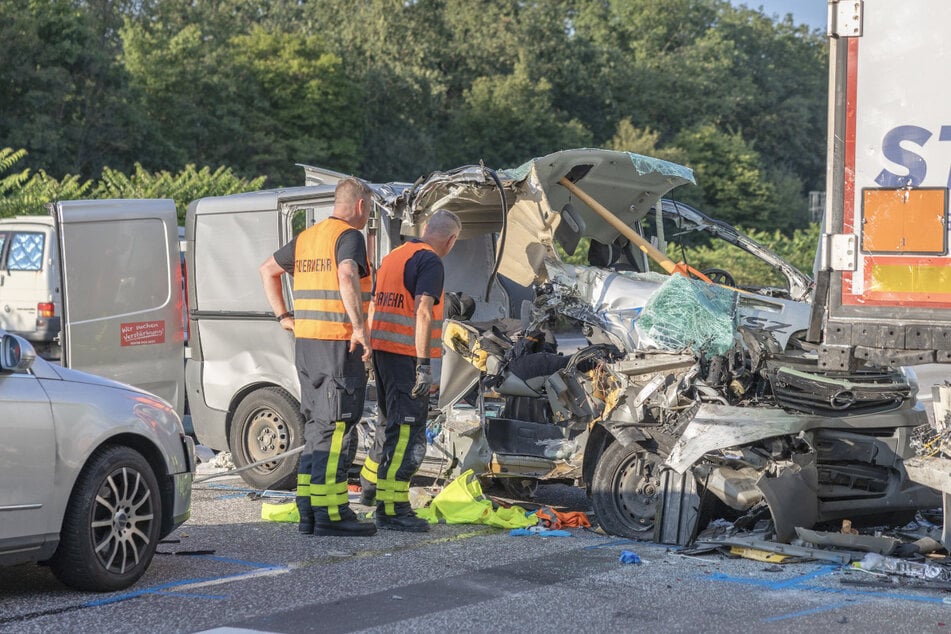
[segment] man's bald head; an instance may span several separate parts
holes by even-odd
[[[436,210],[429,218],[424,230],[422,239],[433,247],[440,256],[444,257],[452,248],[462,228],[461,221],[457,215],[447,210]]]

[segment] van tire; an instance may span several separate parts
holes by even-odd
[[[248,394],[239,404],[234,413],[229,430],[229,446],[235,466],[240,469],[259,461],[278,456],[303,444],[304,419],[300,412],[299,403],[283,389],[273,386],[258,389]],[[273,460],[239,472],[241,477],[251,486],[257,489],[270,489],[293,490],[296,486],[299,454]]]
[[[591,484],[591,504],[599,524],[606,533],[633,539],[652,539],[659,491],[660,456],[636,443],[626,446],[619,442],[614,442],[606,448],[597,460]]]

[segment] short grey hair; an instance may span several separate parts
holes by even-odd
[[[446,239],[461,232],[462,224],[459,218],[455,213],[443,209],[439,209],[432,213],[427,222],[424,231],[424,237],[431,237],[441,239]]]
[[[334,200],[336,206],[340,205],[347,208],[351,208],[356,205],[356,201],[362,198],[368,203],[372,202],[372,193],[366,183],[357,178],[351,176],[343,179],[336,184]]]

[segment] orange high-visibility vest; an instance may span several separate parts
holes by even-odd
[[[385,256],[378,271],[374,299],[374,313],[371,328],[371,347],[375,350],[379,350],[416,357],[415,336],[416,314],[415,299],[404,286],[404,270],[407,263],[415,254],[423,250],[434,251],[428,244],[421,242],[411,242],[402,245]],[[441,339],[443,315],[443,293],[441,292],[438,303],[434,304],[429,346],[429,358],[437,358],[441,356]]]
[[[296,239],[293,294],[294,298],[295,336],[299,338],[330,340],[349,340],[353,333],[353,328],[346,311],[340,292],[335,251],[338,239],[346,231],[353,228],[343,220],[331,217],[302,232]],[[368,275],[360,280],[361,310],[366,314],[371,296],[372,277]],[[369,271],[369,263],[365,262],[365,268]]]

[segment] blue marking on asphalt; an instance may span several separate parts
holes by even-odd
[[[584,549],[596,549],[618,545],[634,543],[635,540],[627,539],[623,539],[621,540],[617,540],[611,541],[606,543],[596,544],[589,546],[584,547]]]
[[[81,607],[96,607],[120,602],[146,595],[155,594],[169,596],[174,596],[178,593],[164,591],[174,588],[199,583],[226,580],[236,580],[252,574],[258,571],[246,571],[233,574],[208,577],[204,577],[171,582],[116,596],[88,602]],[[228,563],[234,563],[251,566],[263,570],[282,570],[288,567],[281,565],[263,564],[210,556],[196,556],[196,558],[208,558]],[[227,598],[227,596],[215,597],[211,595],[201,595],[205,598]],[[200,595],[181,595],[186,597]]]
[[[724,581],[749,585],[753,585],[770,590],[777,590],[797,587],[801,587],[804,581],[818,577],[829,575],[839,569],[839,566],[822,566],[814,572],[789,579],[780,581],[775,581],[763,579],[734,577],[720,573],[712,573],[706,577],[716,581]]]
[[[835,610],[847,606],[859,605],[853,601],[847,601],[845,602],[837,603],[793,613],[771,617],[763,619],[764,622],[776,622],[778,621],[812,615]]]
[[[710,580],[756,586],[768,590],[781,590],[785,589],[806,590],[846,596],[869,597],[925,603],[943,604],[942,598],[887,592],[867,591],[845,588],[835,588],[809,584],[805,583],[806,581],[831,574],[842,567],[835,565],[824,565],[811,573],[778,582],[762,579],[734,577],[721,573],[714,573],[701,577]]]
[[[212,595],[188,593],[172,592],[154,592],[150,594],[156,594],[164,596],[168,596],[186,598],[192,598],[215,599],[222,600],[230,598],[229,595]]]

